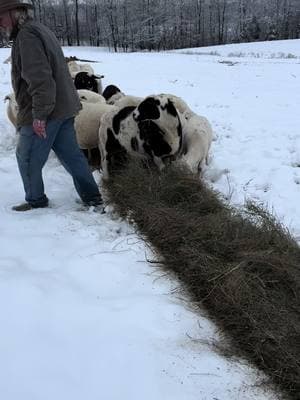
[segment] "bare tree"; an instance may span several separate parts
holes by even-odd
[[[299,0],[275,0],[271,1],[251,0],[84,0],[34,0],[36,17],[40,21],[46,23],[56,34],[62,43],[66,42],[70,47],[74,42],[78,45],[87,43],[98,46],[107,45],[117,52],[120,48],[124,51],[140,49],[155,50],[219,44],[229,42],[296,38],[300,36],[300,9]]]
[[[67,0],[63,0],[63,7],[65,22],[65,29],[67,41],[68,46],[72,46],[72,42],[70,26],[69,19],[68,11],[68,7]]]
[[[78,47],[80,44],[80,40],[79,23],[79,9],[78,0],[75,0],[75,17],[76,33],[76,41]]]

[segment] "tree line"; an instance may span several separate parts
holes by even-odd
[[[76,45],[107,46],[115,51],[156,50],[162,50],[205,46],[238,42],[300,38],[300,0],[294,0],[84,0],[34,0],[36,18],[51,28],[59,39],[62,45]]]

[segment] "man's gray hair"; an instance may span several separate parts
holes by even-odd
[[[34,13],[33,9],[25,8],[20,8],[13,11],[15,17],[18,22],[18,26],[22,26],[26,21],[31,20],[34,18]]]

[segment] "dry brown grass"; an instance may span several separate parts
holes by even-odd
[[[138,232],[163,262],[162,267],[176,275],[180,281],[194,304],[207,311],[209,315],[230,340],[230,354],[243,357],[255,365],[269,377],[269,383],[275,385],[282,395],[292,400],[300,399],[300,248],[285,228],[263,209],[254,204],[248,203],[243,211],[236,210],[226,205],[218,195],[182,166],[174,166],[167,169],[160,174],[155,170],[132,163],[124,170],[115,175],[108,181],[104,183],[104,189],[109,201],[120,215],[135,225]]]

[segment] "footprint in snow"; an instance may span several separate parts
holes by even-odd
[[[271,184],[267,183],[263,184],[254,185],[256,186],[254,187],[258,190],[260,190],[264,192],[265,193],[267,193],[271,188]]]
[[[300,177],[296,176],[295,175],[294,180],[295,184],[300,185]]]

